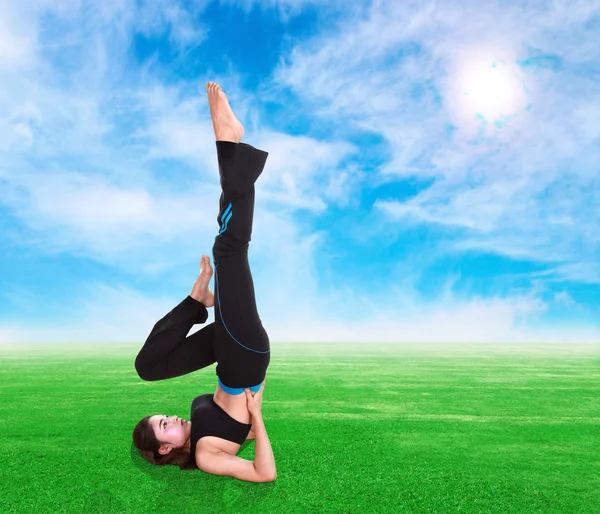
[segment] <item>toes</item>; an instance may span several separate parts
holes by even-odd
[[[206,84],[206,88],[209,95],[215,96],[216,95],[220,92],[222,92],[222,89],[220,85],[216,83],[212,82],[207,82]]]

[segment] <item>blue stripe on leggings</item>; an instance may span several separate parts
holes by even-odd
[[[215,263],[215,289],[216,289],[220,315],[224,326],[227,331],[232,338],[241,346],[247,349],[256,353],[269,353],[271,350],[263,351],[259,351],[245,346],[236,339],[231,333],[227,327],[224,320],[221,306],[219,289],[218,284],[218,264]]]
[[[228,221],[230,220],[232,216],[232,211],[225,220],[223,227],[219,233],[220,234],[227,230]]]
[[[228,213],[229,211],[232,207],[232,203],[230,203],[227,208],[225,212],[223,214],[221,218],[221,221],[223,221],[223,220]]]

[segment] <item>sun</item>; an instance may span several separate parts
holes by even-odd
[[[464,96],[463,102],[468,109],[474,111],[489,120],[495,119],[512,113],[516,110],[518,85],[514,75],[502,62],[498,61],[489,66],[474,66],[464,70],[462,76],[459,77],[460,82],[459,86]]]
[[[483,127],[493,126],[497,127],[517,116],[527,106],[527,95],[525,91],[522,72],[518,66],[509,64],[511,59],[494,57],[494,53],[501,53],[498,48],[490,48],[486,52],[482,49],[461,52],[455,63],[454,72],[451,77],[447,94],[448,107],[451,117],[456,125],[467,132],[477,131]]]

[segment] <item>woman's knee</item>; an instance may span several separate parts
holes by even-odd
[[[248,257],[249,242],[232,237],[217,237],[213,246],[213,258],[218,264],[223,258],[228,257],[237,256]]]
[[[155,381],[159,379],[156,370],[156,365],[152,365],[145,360],[143,354],[141,353],[136,357],[134,365],[137,373],[140,378],[145,381]]]

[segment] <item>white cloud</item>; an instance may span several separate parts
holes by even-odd
[[[578,262],[569,264],[561,265],[554,269],[550,270],[553,275],[549,280],[558,281],[571,280],[582,283],[593,284],[600,284],[600,263],[596,262]]]
[[[498,343],[536,343],[541,342],[600,343],[600,329],[586,325],[531,328],[527,323],[546,308],[538,298],[527,295],[500,298],[465,300],[438,299],[428,303],[412,297],[409,308],[403,298],[391,298],[382,305],[369,305],[369,298],[365,295],[346,299],[346,320],[342,321],[334,310],[342,304],[330,295],[320,296],[313,279],[301,262],[312,251],[308,241],[300,255],[285,254],[292,260],[287,264],[277,267],[274,258],[256,267],[261,278],[266,266],[276,266],[268,272],[273,284],[276,280],[282,287],[266,285],[257,290],[257,302],[261,319],[274,346],[281,342],[355,342],[359,343],[392,342],[429,343],[445,342]],[[21,346],[31,343],[108,342],[138,343],[141,348],[153,325],[188,294],[151,296],[124,286],[115,286],[93,281],[82,283],[78,295],[70,300],[71,321],[66,327],[63,322],[40,321],[36,326],[30,323],[5,327],[0,332],[0,342]],[[207,323],[214,321],[213,310],[209,308],[210,316]],[[255,262],[263,249],[254,252]],[[190,333],[202,328],[197,324]],[[84,301],[92,296],[93,302]]]
[[[21,3],[18,7],[16,3],[4,1],[0,3],[0,74],[5,68],[16,69],[27,68],[33,64],[35,60],[35,53],[37,42],[37,19],[33,15],[30,3]]]
[[[165,253],[173,257],[172,267],[180,264],[180,248],[185,247],[192,236],[208,238],[215,228],[218,187],[213,184],[198,185],[192,190],[179,194],[152,194],[142,188],[121,188],[103,177],[75,172],[48,172],[44,170],[11,177],[6,189],[4,202],[31,232],[29,240],[12,239],[14,245],[39,245],[46,253],[69,252],[134,271],[141,271],[146,266],[153,267],[153,260],[162,261]]]
[[[527,328],[545,309],[537,294],[493,296],[484,300],[453,298],[450,284],[437,298],[425,300],[416,293],[414,280],[428,256],[404,263],[405,282],[391,276],[386,289],[366,294],[365,279],[350,277],[335,291],[324,291],[319,281],[321,245],[326,234],[314,233],[295,216],[300,209],[325,214],[328,205],[350,206],[367,177],[373,184],[412,176],[437,179],[409,201],[378,200],[374,205],[396,231],[416,222],[440,225],[461,235],[448,243],[445,252],[469,249],[556,263],[543,280],[561,278],[597,282],[598,214],[591,192],[598,191],[597,154],[590,150],[600,136],[597,85],[567,69],[572,62],[593,62],[599,51],[586,31],[574,40],[571,33],[594,14],[597,3],[554,4],[553,11],[530,6],[521,11],[501,3],[451,5],[381,2],[350,12],[330,33],[300,42],[274,74],[274,82],[264,81],[254,95],[242,89],[236,69],[223,76],[211,74],[192,86],[184,82],[164,85],[152,56],[138,72],[123,53],[137,31],[151,37],[167,32],[182,58],[206,36],[206,28],[198,24],[193,14],[168,2],[149,3],[139,12],[135,3],[75,2],[68,4],[45,2],[25,11],[5,2],[1,8],[0,66],[3,88],[0,92],[0,150],[7,165],[0,171],[4,194],[0,201],[34,235],[15,244],[37,245],[46,253],[65,252],[89,258],[136,275],[163,276],[173,290],[191,287],[200,253],[209,253],[215,233],[218,186],[214,140],[203,85],[208,79],[220,82],[247,131],[246,141],[271,153],[259,185],[251,256],[260,314],[273,340],[346,341],[510,341],[571,336],[569,331],[547,333]],[[110,286],[99,281],[83,284],[71,307],[75,321],[66,330],[63,322],[44,327],[10,326],[2,337],[15,340],[143,340],[153,323],[180,299],[163,291],[149,296],[127,285]],[[519,103],[519,114],[501,128],[482,125],[453,101],[457,86],[450,81],[464,62],[465,48],[476,44],[496,49],[507,60],[523,59],[529,46],[566,58],[566,72],[524,70],[521,76],[534,108],[527,110]],[[294,91],[315,122],[337,135],[324,139],[283,134],[260,123],[258,104],[275,98],[286,87]],[[361,148],[347,141],[358,128],[382,136],[389,145],[390,158],[373,178],[347,159],[360,155]],[[71,52],[78,71],[52,66],[53,47],[39,40],[38,14],[46,9],[65,22],[68,29],[54,42],[56,51]],[[187,182],[175,186],[159,163],[166,158],[196,170]],[[292,15],[300,3],[273,2],[260,7],[286,7]],[[598,330],[583,327],[582,338],[598,339]],[[469,9],[476,8],[482,15],[465,24]],[[447,123],[456,123],[455,136],[446,138]],[[10,301],[25,308],[27,304],[13,294]],[[439,108],[436,86],[441,92],[445,110]],[[556,27],[562,27],[562,38],[552,39]],[[381,231],[374,230],[357,237],[376,237]],[[484,137],[475,144],[480,128]]]
[[[578,303],[574,301],[571,295],[566,291],[561,291],[554,294],[554,301],[565,306],[566,308],[581,307]]]
[[[11,243],[33,245],[48,253],[69,252],[127,270],[154,272],[180,266],[183,258],[195,261],[198,243],[214,239],[217,202],[219,193],[215,142],[204,87],[206,80],[200,80],[194,92],[185,83],[163,86],[159,77],[146,72],[135,85],[118,89],[110,97],[106,94],[120,79],[110,73],[123,71],[127,64],[123,55],[115,51],[120,44],[128,44],[134,28],[148,34],[160,33],[166,20],[174,27],[180,27],[181,8],[170,8],[163,12],[156,6],[143,10],[139,26],[134,24],[134,7],[128,3],[119,7],[87,2],[62,11],[58,5],[40,4],[29,15],[31,40],[36,41],[37,22],[34,17],[43,9],[53,10],[51,14],[74,26],[85,10],[96,12],[98,23],[87,22],[91,44],[82,45],[75,37],[72,49],[78,60],[87,63],[74,80],[57,87],[67,73],[45,64],[43,73],[20,73],[13,65],[0,106],[7,117],[0,123],[2,147],[7,165],[0,173],[5,192],[1,201],[31,233],[26,239],[13,239]],[[327,206],[322,197],[341,194],[328,188],[322,195],[314,195],[315,186],[327,176],[334,177],[338,162],[355,148],[347,143],[323,143],[310,138],[266,132],[254,138],[248,129],[248,140],[270,152],[269,162],[261,181],[263,200],[271,203],[275,213],[280,208],[322,210]],[[158,160],[166,158],[186,162],[198,171],[188,179],[189,189],[178,192],[167,175],[155,177],[150,169]],[[252,116],[252,97],[241,90],[234,75],[222,81],[237,115],[243,120]],[[116,135],[121,117],[139,115],[143,123],[121,138]],[[58,39],[68,41],[71,36],[67,33]],[[33,54],[41,54],[41,49],[34,45]]]
[[[410,222],[447,226],[452,237],[446,251],[475,250],[558,264],[555,270],[571,280],[580,280],[581,260],[593,262],[600,246],[596,228],[600,221],[591,192],[600,190],[600,179],[597,174],[598,153],[600,88],[580,65],[594,65],[600,58],[600,49],[595,32],[584,25],[600,12],[600,2],[507,7],[503,2],[486,3],[485,10],[473,1],[459,4],[375,2],[360,20],[349,17],[332,32],[323,33],[293,49],[290,58],[275,73],[279,87],[290,87],[299,97],[316,106],[316,113],[324,117],[346,119],[353,125],[380,134],[390,143],[391,158],[380,171],[382,183],[412,175],[437,180],[408,201],[376,200],[374,207],[401,231]],[[461,98],[464,93],[457,81],[462,69],[476,59],[503,60],[512,76],[514,112],[498,126],[482,122]],[[562,59],[561,70],[516,65],[536,53]],[[445,134],[450,122],[455,129],[451,137]],[[441,95],[442,109],[434,95],[436,87]],[[388,59],[394,59],[394,65],[381,66]],[[491,94],[494,84],[490,83],[486,94]],[[477,18],[468,14],[477,9]]]
[[[168,0],[152,0],[142,4],[143,8],[138,11],[139,15],[135,21],[135,28],[147,36],[161,33],[167,24],[169,31],[169,40],[177,45],[180,51],[187,50],[197,47],[206,39],[208,30],[204,27],[198,25],[198,15],[210,2],[197,2],[184,8]]]

